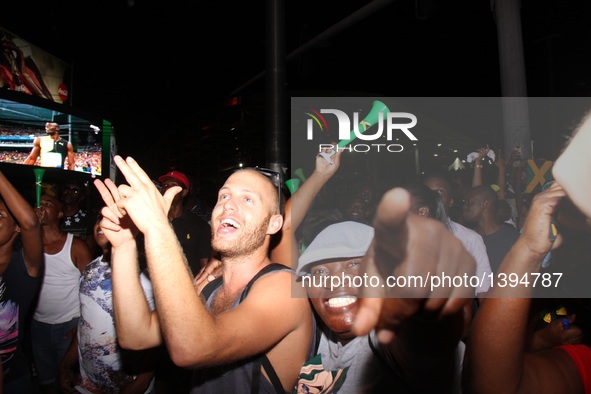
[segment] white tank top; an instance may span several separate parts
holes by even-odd
[[[56,254],[44,254],[45,258],[45,273],[37,307],[34,313],[33,318],[38,321],[49,324],[55,324],[67,322],[76,317],[80,317],[79,286],[79,282],[81,274],[79,270],[74,264],[71,257],[71,251],[73,234],[68,233],[66,241],[61,251]]]

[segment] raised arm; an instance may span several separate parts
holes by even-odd
[[[282,238],[279,244],[271,250],[271,259],[272,261],[296,268],[299,255],[297,248],[291,246],[296,244],[295,233],[303,221],[318,193],[337,171],[340,165],[340,161],[343,151],[341,150],[335,154],[332,158],[333,163],[330,163],[319,154],[316,155],[315,170],[289,199],[286,204],[285,211],[285,219],[282,230]]]
[[[528,352],[527,347],[530,333],[528,329],[533,286],[526,286],[521,283],[514,287],[508,286],[491,288],[487,301],[483,303],[475,317],[467,343],[466,356],[464,364],[464,389],[472,393],[570,393],[581,392],[581,384],[574,364],[563,350],[553,348],[536,352]],[[558,203],[565,195],[564,190],[556,184],[545,191],[538,193],[534,198],[522,230],[522,234],[506,256],[499,269],[499,273],[514,274],[521,278],[532,273],[538,273],[544,256],[553,248],[558,247],[561,241],[560,234],[554,243],[548,237],[551,220]]]
[[[506,162],[501,149],[499,149],[496,156],[495,164],[498,170],[497,181],[497,186],[499,187],[499,191],[497,193],[499,200],[505,200],[506,184]]]
[[[39,275],[42,269],[44,262],[42,237],[40,224],[33,208],[29,203],[15,188],[6,177],[2,171],[0,171],[0,195],[17,222],[20,229],[21,238],[23,245],[23,253],[26,267],[29,275],[35,277]]]
[[[478,186],[483,184],[483,163],[486,158],[489,150],[488,145],[485,147],[477,149],[478,155],[474,162],[473,176],[472,183],[472,187]]]
[[[162,344],[162,340],[158,318],[156,311],[151,311],[141,285],[138,261],[138,253],[135,237],[138,231],[128,216],[123,214],[117,207],[116,202],[121,198],[116,185],[107,178],[104,183],[99,180],[95,180],[95,185],[106,205],[102,210],[101,228],[111,245],[111,254],[113,297],[113,302],[116,328],[119,342],[122,347],[136,350],[150,348]]]

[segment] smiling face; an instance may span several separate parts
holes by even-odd
[[[312,278],[312,286],[308,287],[308,295],[314,308],[327,327],[339,337],[340,341],[345,344],[356,336],[350,331],[358,311],[358,297],[359,287],[349,287],[349,282],[346,278],[351,278],[351,284],[355,284],[354,277],[361,275],[361,257],[340,261],[314,263],[309,271]],[[340,278],[340,287],[330,288],[337,282]]]
[[[358,197],[352,199],[350,203],[347,207],[346,212],[347,219],[350,220],[362,222],[366,220],[367,206],[363,199]]]
[[[226,257],[234,257],[252,253],[258,249],[264,247],[268,237],[281,229],[282,221],[281,215],[275,214],[277,210],[277,204],[276,189],[270,180],[263,175],[253,170],[241,170],[230,176],[218,193],[218,200],[212,212],[212,248]]]

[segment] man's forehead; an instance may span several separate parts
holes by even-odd
[[[263,175],[254,170],[244,169],[245,170],[240,170],[230,175],[224,184],[224,186],[230,185],[241,184],[241,186],[249,187],[258,183],[259,182],[264,182],[268,179]]]

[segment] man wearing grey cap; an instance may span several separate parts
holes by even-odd
[[[379,205],[373,227],[361,223],[350,221],[330,225],[318,234],[299,258],[297,272],[320,319],[321,332],[317,355],[303,366],[298,381],[297,392],[355,393],[400,392],[460,392],[461,361],[464,347],[460,339],[464,324],[462,310],[470,295],[470,290],[457,292],[450,287],[431,293],[428,289],[412,288],[397,288],[384,286],[386,277],[393,276],[425,275],[428,271],[434,274],[444,269],[454,273],[473,272],[475,262],[458,240],[437,221],[421,218],[409,212],[411,198],[405,190],[395,189],[386,194]],[[377,282],[381,284],[372,289],[368,284]]]

